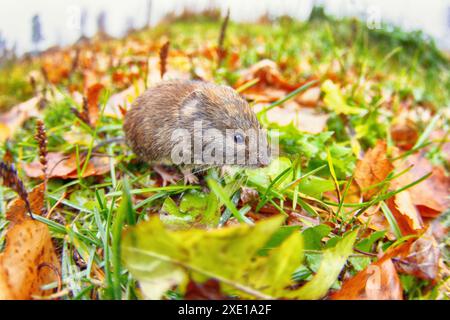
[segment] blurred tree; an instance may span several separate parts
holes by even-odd
[[[104,11],[102,11],[98,14],[97,19],[97,33],[101,36],[105,36],[107,35],[106,28],[106,12]]]
[[[0,58],[4,56],[6,52],[6,40],[3,36],[2,32],[0,32]]]
[[[127,16],[126,22],[125,33],[128,34],[129,34],[135,31],[134,22],[134,21],[133,17],[129,16],[128,18]]]
[[[146,20],[144,28],[146,27],[150,27],[151,18],[152,6],[152,0],[147,0],[147,5]]]
[[[32,43],[34,44],[36,53],[38,50],[39,52],[39,44],[44,38],[42,34],[42,27],[40,17],[38,14],[35,14],[32,18]]]
[[[85,38],[86,36],[86,26],[88,13],[86,8],[83,8],[81,12],[80,19],[80,34],[81,38]]]

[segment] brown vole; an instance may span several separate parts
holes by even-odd
[[[142,160],[156,165],[155,170],[162,175],[164,183],[168,181],[174,182],[173,178],[162,173],[160,164],[168,164],[175,163],[181,165],[186,182],[196,182],[195,176],[190,173],[192,169],[203,168],[228,164],[246,167],[260,167],[268,164],[268,147],[266,137],[254,113],[246,101],[235,91],[230,87],[199,81],[180,81],[164,81],[150,88],[136,99],[125,118],[124,127],[126,142],[138,156]],[[248,132],[259,134],[257,144],[256,161],[249,156],[251,147]],[[180,150],[173,152],[181,147],[185,147],[186,154],[182,160],[174,161],[174,156]],[[214,150],[210,154],[216,161],[211,162],[205,155]],[[186,139],[181,142],[173,138],[178,132],[178,138]],[[203,134],[202,141],[198,144],[198,134]],[[226,158],[225,154],[233,156],[233,160],[230,164],[230,158]],[[238,155],[246,155],[243,160]],[[216,136],[211,138],[212,131]],[[220,162],[222,154],[224,162]]]

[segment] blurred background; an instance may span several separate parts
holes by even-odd
[[[426,34],[435,39],[437,46],[445,50],[450,50],[450,0],[438,0],[418,1],[398,0],[394,1],[386,0],[281,0],[277,1],[263,0],[232,0],[214,1],[202,0],[198,1],[188,0],[138,0],[116,1],[112,4],[110,0],[98,0],[94,1],[84,0],[57,1],[49,0],[9,0],[3,2],[3,8],[0,12],[0,53],[7,49],[19,54],[31,51],[39,51],[55,45],[64,45],[73,43],[83,36],[90,37],[100,30],[104,31],[113,36],[121,36],[132,29],[156,24],[169,14],[173,13],[178,14],[187,9],[191,11],[202,11],[209,8],[221,8],[223,12],[230,7],[231,19],[238,21],[254,21],[266,13],[272,18],[287,15],[303,20],[307,19],[314,5],[323,5],[327,13],[338,17],[349,16],[366,20],[369,27],[378,29],[385,22],[401,27],[405,30],[421,30]]]

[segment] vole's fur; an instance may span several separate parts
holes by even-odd
[[[240,129],[244,130],[251,129],[260,130],[261,128],[255,114],[244,99],[240,97],[238,93],[229,87],[200,81],[165,81],[149,89],[136,99],[131,108],[125,116],[124,129],[127,143],[141,159],[150,163],[170,163],[171,153],[175,142],[171,140],[173,131],[180,128],[187,129],[192,135],[194,131],[194,121],[201,120],[203,129],[214,128],[224,133],[226,129]],[[268,159],[262,159],[263,163]]]

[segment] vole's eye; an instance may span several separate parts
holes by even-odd
[[[235,143],[240,144],[244,142],[244,138],[242,134],[241,133],[237,133],[234,135],[234,139]]]

